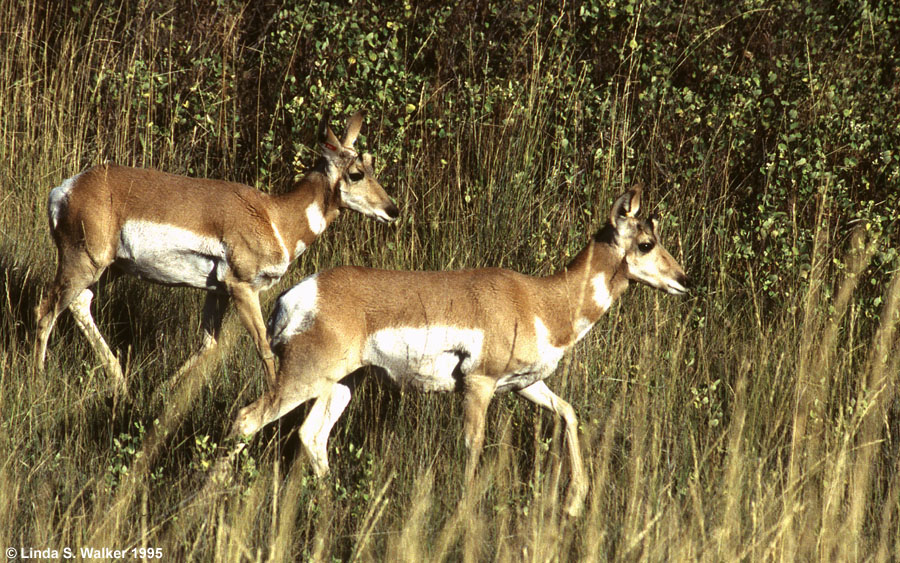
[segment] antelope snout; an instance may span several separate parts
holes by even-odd
[[[676,295],[681,295],[688,292],[689,281],[687,276],[683,272],[679,272],[672,278],[667,281],[665,289],[668,293]]]
[[[398,207],[391,201],[388,205],[381,209],[376,210],[375,215],[376,220],[386,223],[394,222],[399,217],[400,211]]]

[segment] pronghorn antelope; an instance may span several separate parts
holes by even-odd
[[[400,212],[374,176],[372,155],[359,156],[353,147],[363,121],[361,111],[349,119],[343,141],[339,141],[323,117],[319,132],[323,155],[314,169],[285,194],[272,197],[246,185],[215,180],[189,178],[146,169],[99,165],[72,177],[50,192],[48,206],[50,229],[58,251],[57,274],[48,294],[37,307],[36,366],[43,370],[49,336],[59,313],[67,306],[103,364],[122,389],[126,386],[121,367],[94,323],[89,309],[93,294],[89,287],[95,283],[109,266],[147,280],[169,285],[195,287],[208,291],[202,314],[203,343],[178,372],[183,373],[216,347],[228,302],[233,300],[242,323],[253,338],[271,386],[275,379],[275,366],[259,304],[259,293],[279,281],[289,266],[337,216],[341,208],[353,209],[383,222],[395,221]]]
[[[572,471],[567,512],[579,514],[587,488],[577,434],[577,421],[572,407],[550,390],[544,381],[556,368],[565,351],[581,339],[633,280],[673,294],[684,294],[687,278],[681,267],[658,242],[655,219],[637,219],[642,189],[637,185],[616,200],[607,223],[569,265],[550,277],[534,277],[499,268],[441,272],[406,272],[341,266],[309,277],[280,296],[268,324],[270,343],[280,362],[276,383],[264,396],[239,412],[231,433],[247,437],[309,399],[317,399],[300,429],[301,440],[318,475],[328,472],[326,448],[329,432],[351,399],[351,389],[342,379],[362,366],[379,366],[397,383],[427,391],[462,391],[465,395],[465,439],[469,454],[466,472],[467,482],[472,479],[483,446],[485,413],[493,393],[510,390],[564,418]]]

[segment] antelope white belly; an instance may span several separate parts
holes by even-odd
[[[363,363],[384,368],[392,379],[400,385],[410,385],[425,391],[453,391],[457,385],[457,377],[468,373],[480,363],[484,338],[482,330],[447,326],[430,326],[426,327],[398,327],[379,330],[368,337],[363,353]]]
[[[196,234],[189,230],[169,225],[140,220],[126,222],[119,234],[119,243],[116,254],[116,264],[135,276],[169,285],[183,285],[205,289],[221,289],[229,268],[226,257],[225,243],[217,239]]]

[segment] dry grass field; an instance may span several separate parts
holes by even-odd
[[[175,561],[900,561],[900,257],[900,126],[900,9],[890,3],[735,2],[589,1],[574,4],[483,2],[300,3],[163,1],[30,3],[0,0],[0,544],[14,560],[39,550],[127,550],[122,558]],[[576,409],[590,484],[584,516],[566,519],[562,510],[568,472],[562,430],[552,416],[512,395],[497,396],[489,409],[486,447],[474,486],[465,489],[461,396],[401,392],[373,373],[362,383],[329,442],[330,476],[316,480],[295,433],[307,406],[259,433],[234,463],[232,481],[201,493],[237,412],[263,392],[263,373],[251,341],[234,314],[226,320],[226,344],[213,363],[176,386],[163,385],[198,344],[202,292],[150,285],[129,277],[99,282],[94,317],[127,370],[131,393],[120,397],[67,312],[58,321],[43,374],[33,369],[33,308],[53,277],[56,259],[45,216],[48,190],[83,169],[104,161],[237,181],[277,194],[316,160],[315,125],[325,109],[340,119],[361,106],[369,111],[359,145],[375,154],[378,178],[401,208],[401,220],[389,227],[345,212],[262,300],[265,314],[278,294],[310,273],[341,263],[415,270],[499,266],[544,276],[565,265],[602,224],[615,197],[638,179],[645,183],[645,205],[662,215],[661,240],[692,278],[692,293],[681,298],[634,285],[563,362],[547,384]]]

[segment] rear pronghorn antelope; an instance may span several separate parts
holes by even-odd
[[[268,344],[258,294],[280,280],[289,266],[337,216],[341,208],[350,208],[386,223],[395,220],[400,212],[374,176],[371,154],[358,155],[353,147],[363,120],[361,111],[349,119],[344,139],[339,141],[324,118],[319,130],[323,154],[315,168],[287,193],[273,197],[246,185],[215,180],[189,178],[152,170],[103,165],[86,170],[50,191],[48,209],[51,233],[59,254],[55,280],[36,310],[37,328],[35,351],[37,369],[43,369],[49,335],[60,312],[67,306],[110,375],[122,389],[126,383],[119,363],[96,327],[89,310],[93,294],[90,288],[110,265],[140,278],[168,285],[196,287],[208,291],[202,314],[203,342],[178,373],[183,373],[216,347],[227,305],[233,300],[241,321],[253,339],[271,385],[275,377],[274,358]]]
[[[577,421],[572,407],[550,390],[544,381],[554,371],[565,351],[580,340],[634,280],[676,295],[684,293],[687,280],[682,268],[657,241],[656,221],[637,219],[642,189],[637,185],[617,199],[607,223],[569,265],[550,277],[533,277],[500,268],[442,272],[405,272],[341,266],[309,277],[280,296],[268,324],[270,341],[280,363],[275,383],[262,398],[241,410],[233,426],[233,435],[250,435],[309,399],[317,399],[300,429],[300,437],[318,475],[328,472],[326,448],[329,432],[351,399],[351,389],[343,379],[361,366],[379,366],[397,383],[429,391],[462,391],[465,395],[465,439],[469,454],[466,475],[471,482],[482,449],[486,408],[495,391],[513,391],[564,418],[571,464],[571,481],[566,509],[572,515],[580,513],[587,487],[577,434]]]

